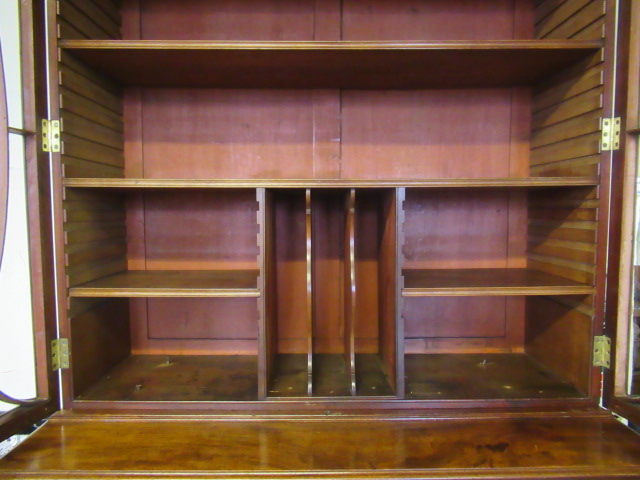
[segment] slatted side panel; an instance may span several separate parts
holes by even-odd
[[[102,277],[125,270],[127,265],[126,258],[125,200],[115,193],[66,189],[63,203],[64,213],[65,257],[68,288]]]
[[[534,89],[532,103],[531,176],[596,176],[599,172],[599,160],[600,119],[602,112],[604,74],[602,56],[598,54],[565,70]],[[545,0],[538,3],[535,11],[536,37],[543,39],[602,39],[604,34],[605,10],[605,0]]]
[[[120,0],[58,0],[56,5],[58,17],[57,33],[59,38],[70,39],[121,39],[121,27]]]
[[[534,89],[532,101],[532,126],[530,172],[531,176],[597,176],[600,172],[600,119],[603,115],[604,67],[602,55],[598,53],[591,58],[571,66]],[[595,282],[595,257],[598,214],[598,190],[593,188],[580,188],[571,190],[531,192],[529,206],[529,267],[591,285]],[[538,3],[535,11],[536,37],[546,39],[601,39],[604,33],[605,4],[603,0],[545,0]],[[591,308],[591,298],[580,303]]]
[[[124,133],[122,91],[119,87],[99,75],[65,52],[62,52],[59,60],[60,106],[60,114],[62,134],[62,162],[65,177],[124,177]]]
[[[600,174],[600,119],[603,115],[604,65],[601,53],[568,68],[534,88],[532,99],[532,126],[530,168],[530,176],[596,176]],[[599,196],[598,188],[578,188],[567,190],[529,192],[528,267],[591,285],[595,285],[595,273]],[[592,320],[594,296],[573,297],[539,297],[527,299],[526,351],[584,393],[589,395]],[[535,11],[535,37],[543,39],[602,39],[605,32],[605,0],[544,0],[537,3]]]

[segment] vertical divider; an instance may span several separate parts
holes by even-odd
[[[402,298],[402,291],[404,287],[403,267],[404,259],[403,251],[404,239],[404,232],[403,227],[405,219],[405,212],[404,207],[406,195],[405,187],[396,189],[395,208],[395,239],[396,243],[395,248],[395,296],[396,344],[396,393],[399,398],[405,398],[405,385],[404,324]]]
[[[277,322],[275,308],[276,304],[274,251],[275,243],[274,233],[273,202],[271,192],[263,188],[257,188],[258,213],[258,230],[259,264],[260,274],[258,278],[258,286],[260,293],[258,305],[259,312],[258,367],[258,398],[262,400],[266,398],[270,380],[273,375],[275,361],[277,354]]]
[[[380,265],[378,282],[380,290],[379,304],[380,318],[380,329],[379,340],[380,356],[393,390],[397,393],[397,382],[399,363],[397,354],[398,348],[398,335],[397,324],[398,320],[397,305],[399,301],[398,290],[399,273],[397,267],[399,261],[398,254],[398,205],[398,201],[395,189],[384,191],[379,215],[380,235],[380,243],[378,260]]]
[[[356,287],[355,264],[355,214],[356,194],[355,189],[351,189],[346,199],[346,209],[344,236],[344,284],[344,351],[346,368],[349,379],[350,391],[351,396],[356,394],[355,338]]]
[[[308,396],[312,396],[313,392],[313,290],[312,251],[312,200],[311,189],[307,188],[305,194],[305,199],[306,251],[306,267],[307,315],[306,322],[307,320],[307,392]]]

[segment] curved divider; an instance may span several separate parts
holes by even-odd
[[[346,199],[345,213],[344,248],[344,297],[343,301],[344,311],[344,352],[347,374],[349,378],[350,394],[356,396],[355,337],[356,293],[357,295],[356,283],[355,260],[355,236],[356,194],[355,189],[351,189]]]

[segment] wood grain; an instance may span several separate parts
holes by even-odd
[[[613,418],[596,416],[542,418],[536,415],[464,418],[432,419],[410,419],[403,421],[373,421],[369,418],[343,419],[322,414],[303,421],[276,420],[243,422],[189,417],[179,420],[117,417],[111,421],[80,421],[63,417],[53,419],[20,448],[13,451],[0,463],[1,475],[11,477],[68,478],[73,471],[106,478],[121,478],[133,471],[141,479],[164,479],[197,474],[202,479],[222,478],[234,473],[277,478],[303,478],[315,473],[348,479],[390,477],[473,478],[539,478],[545,476],[556,478],[603,478],[636,476],[640,463],[640,449],[636,435]],[[287,445],[292,454],[282,455],[283,445]],[[51,448],[63,444],[64,448]]]
[[[258,270],[218,271],[130,271],[119,273],[70,288],[69,295],[73,297],[260,297],[260,291],[257,285]]]
[[[59,43],[62,48],[103,72],[122,85],[148,87],[305,88],[415,89],[419,88],[506,87],[531,85],[546,78],[552,73],[596,52],[601,45],[600,41],[487,41],[465,42],[248,42],[63,40]]]
[[[469,295],[480,296],[529,295],[562,295],[593,294],[593,287],[559,277],[532,270],[517,268],[487,268],[483,269],[434,269],[424,270],[406,269],[402,272],[405,279],[405,286],[401,294],[405,297],[416,296],[464,296]]]
[[[526,188],[576,186],[596,186],[599,182],[598,177],[539,177],[519,178],[500,177],[496,178],[447,178],[387,180],[381,179],[372,180],[304,179],[181,179],[165,178],[152,179],[134,178],[67,178],[62,181],[66,187],[81,188],[130,189],[160,188],[165,189],[198,188],[204,189],[227,188],[306,188],[320,187],[325,188],[379,188],[383,187],[394,188],[409,187],[432,188]]]

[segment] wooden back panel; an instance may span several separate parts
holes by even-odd
[[[520,218],[522,207],[520,200],[505,190],[437,190],[423,191],[408,188],[404,204],[405,218],[404,227],[404,269],[451,268],[503,268],[517,265],[521,258],[525,240],[524,230],[514,219]],[[405,349],[407,353],[495,351],[517,351],[522,349],[521,323],[523,316],[523,308],[511,308],[511,300],[501,297],[477,297],[433,298],[404,298],[403,306]]]

